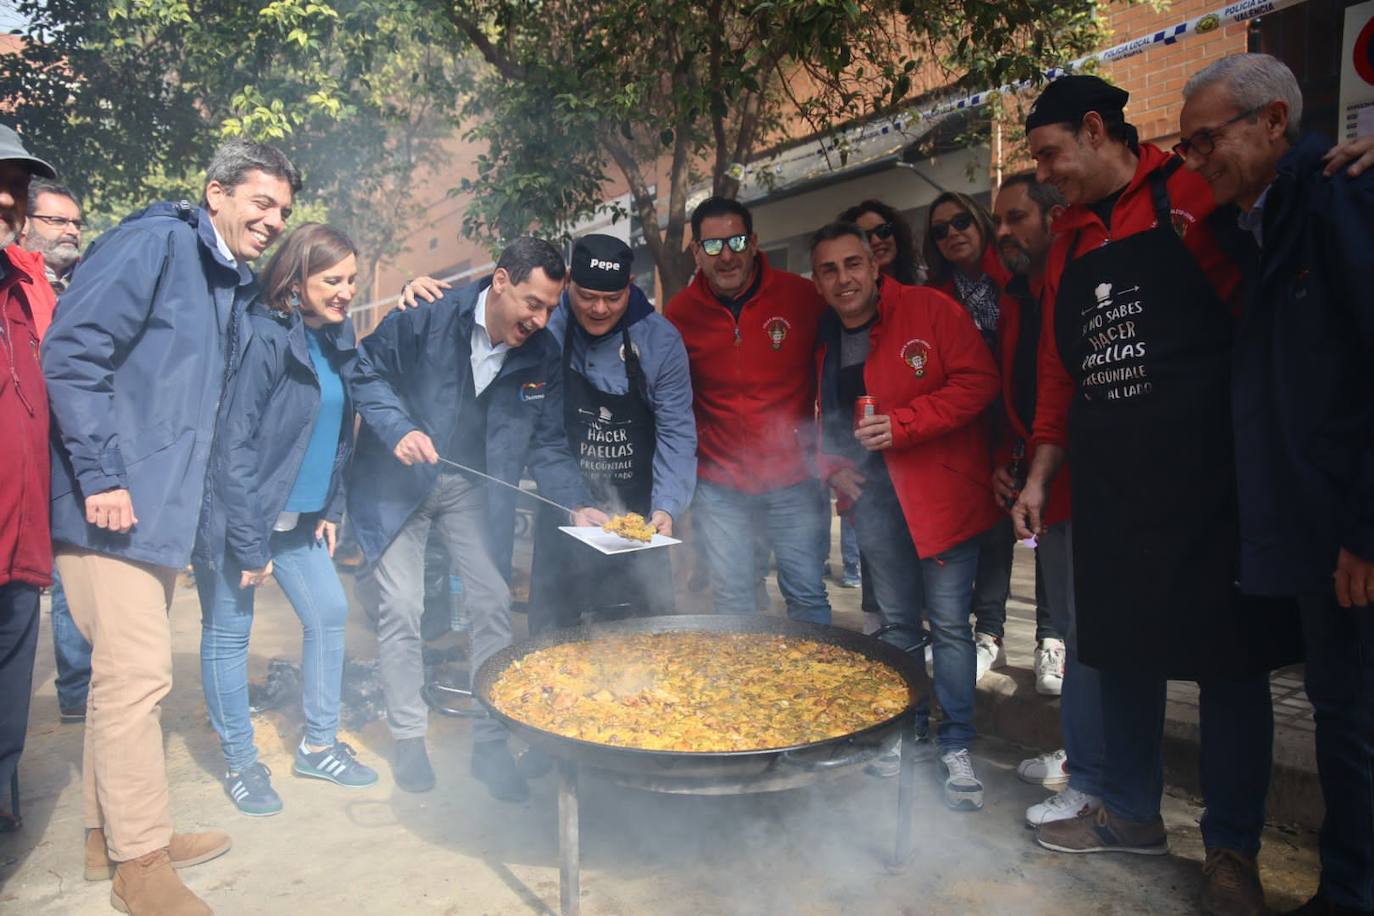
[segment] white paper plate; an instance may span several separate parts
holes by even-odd
[[[610,555],[681,544],[680,540],[656,533],[649,543],[627,539],[604,531],[598,526],[560,526],[559,530],[597,550],[604,554]]]

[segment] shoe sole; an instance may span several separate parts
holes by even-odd
[[[1047,850],[1071,854],[1120,853],[1153,856],[1160,856],[1167,855],[1169,851],[1167,843],[1161,846],[1136,847],[1132,846],[1109,846],[1085,848],[1071,848],[1051,843],[1037,836],[1036,843]]]
[[[1018,779],[1024,783],[1058,791],[1068,786],[1068,777],[1038,779],[1025,776],[1018,772]]]
[[[947,793],[945,800],[946,806],[952,810],[959,811],[980,811],[983,807],[983,800],[965,796],[952,796]]]
[[[366,788],[377,784],[379,777],[375,775],[371,781],[366,783],[350,783],[342,782],[335,778],[323,773],[306,771],[300,769],[293,763],[292,773],[298,777],[315,779],[323,781],[327,781],[339,786],[350,789]]]
[[[184,860],[173,860],[171,863],[174,869],[183,869],[207,862],[226,854],[232,847],[232,840],[227,840],[223,845],[200,855]],[[114,863],[104,867],[86,866],[83,876],[85,880],[95,882],[113,879],[115,868]]]
[[[1038,682],[1035,689],[1038,695],[1056,697],[1062,695],[1062,683],[1059,687],[1053,688],[1043,688]]]

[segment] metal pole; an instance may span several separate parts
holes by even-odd
[[[560,916],[580,916],[580,874],[578,774],[576,763],[560,759],[557,764],[559,777],[558,796],[560,874]]]
[[[900,744],[900,766],[898,782],[898,794],[896,838],[892,868],[902,868],[912,854],[911,832],[913,815],[915,763],[915,738],[914,719],[910,717],[903,723]]]

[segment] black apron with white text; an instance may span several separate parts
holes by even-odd
[[[621,353],[628,379],[627,392],[619,395],[601,391],[571,367],[574,319],[570,315],[563,345],[564,420],[568,443],[595,504],[612,513],[632,511],[648,518],[652,511],[653,460],[656,442],[656,424],[638,354],[632,345],[627,328],[621,327]],[[558,531],[569,522],[563,513],[541,506],[534,534],[535,549],[531,580],[531,632],[547,626],[575,626],[584,612],[596,619],[669,613],[673,608],[671,567],[667,551],[661,548],[608,557]]]
[[[1076,386],[1069,413],[1075,595],[1080,656],[1086,664],[1102,669],[1144,671],[1178,679],[1238,676],[1268,670],[1296,659],[1299,645],[1287,603],[1244,598],[1237,592],[1238,516],[1229,384],[1232,318],[1173,225],[1166,180],[1172,169],[1166,166],[1148,176],[1157,222],[1152,229],[1111,242],[1066,263],[1055,303],[1055,333],[1061,357]]]

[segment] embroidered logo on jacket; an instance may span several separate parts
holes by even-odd
[[[765,322],[764,329],[768,336],[773,350],[780,350],[790,330],[790,322],[781,316],[774,316]]]
[[[931,348],[929,343],[921,339],[911,339],[903,346],[900,352],[901,359],[913,370],[916,377],[923,377],[928,363],[929,353]]]
[[[545,396],[545,382],[529,382],[521,386],[520,393],[520,400],[523,402],[542,400]]]

